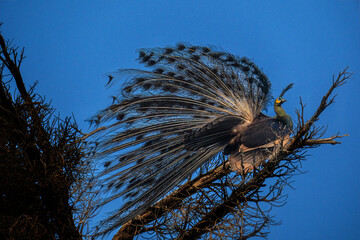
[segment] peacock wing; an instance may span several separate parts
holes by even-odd
[[[236,132],[234,132],[234,128],[245,123],[241,117],[236,116],[226,116],[220,117],[207,124],[201,128],[195,130],[185,136],[185,144],[186,148],[194,150],[209,149],[218,147],[222,147],[229,143],[236,135]]]
[[[255,121],[249,125],[241,137],[241,142],[245,147],[250,148],[254,148],[262,146],[281,138],[290,132],[286,129],[284,124],[278,120],[274,118],[268,117],[267,118],[263,118]]]

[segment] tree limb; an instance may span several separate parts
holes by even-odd
[[[5,40],[1,34],[0,35],[0,40],[1,52],[4,56],[5,58],[4,60],[1,56],[0,60],[4,63],[11,73],[14,78],[19,91],[22,97],[25,102],[29,101],[30,99],[29,95],[27,91],[21,75],[19,67],[23,58],[23,51],[22,51],[19,62],[19,66],[18,67],[15,59],[15,63],[11,58],[8,52],[7,44],[6,44]]]

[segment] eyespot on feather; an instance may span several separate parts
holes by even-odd
[[[174,49],[170,48],[165,48],[165,54],[170,54],[174,52]]]
[[[181,44],[177,44],[177,48],[179,51],[183,51],[186,47],[185,45],[180,43]]]
[[[146,53],[143,51],[139,51],[139,58],[144,58],[142,57],[146,56]]]

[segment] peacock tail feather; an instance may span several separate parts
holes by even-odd
[[[245,128],[261,115],[271,99],[270,89],[271,85],[266,75],[249,59],[244,57],[240,58],[229,53],[204,46],[193,46],[179,44],[175,47],[144,49],[139,51],[139,62],[145,64],[149,70],[128,69],[119,71],[114,79],[126,79],[123,89],[115,98],[115,102],[91,120],[106,127],[96,135],[100,140],[97,157],[105,160],[105,168],[101,175],[102,181],[110,196],[102,202],[103,205],[121,197],[127,201],[101,224],[105,232],[113,230],[144,211],[148,207],[173,190],[206,162],[211,160],[220,161],[218,157],[234,136],[234,127]],[[111,85],[114,80],[110,77]]]

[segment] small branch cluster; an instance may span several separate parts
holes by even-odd
[[[34,93],[34,87],[26,89],[20,70],[21,64],[24,58],[24,51],[12,46],[11,42],[6,41],[0,33],[0,180],[1,198],[0,235],[5,239],[80,239],[83,231],[83,224],[92,213],[79,214],[80,208],[88,209],[91,201],[87,201],[85,178],[91,173],[91,167],[85,162],[87,153],[83,144],[75,121],[70,118],[61,119],[54,115],[54,110],[46,103],[45,99]],[[78,218],[76,227],[73,214]],[[10,88],[15,86],[15,91]]]

